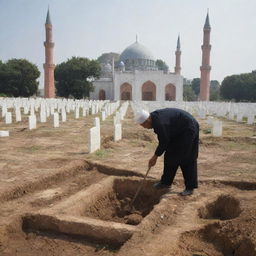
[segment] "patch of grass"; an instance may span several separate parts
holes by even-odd
[[[211,129],[209,128],[205,129],[204,129],[201,131],[205,134],[210,134],[211,133]]]
[[[97,157],[102,158],[108,157],[113,151],[112,149],[100,149],[96,151],[95,154]]]

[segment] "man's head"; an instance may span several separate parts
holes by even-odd
[[[152,120],[150,116],[149,112],[148,112],[144,110],[140,110],[142,111],[138,111],[135,115],[135,122],[139,124],[143,127],[147,129],[151,129],[152,127]]]

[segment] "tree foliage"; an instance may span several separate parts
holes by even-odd
[[[196,96],[198,96],[200,91],[200,78],[194,78],[191,83],[192,88]]]
[[[88,97],[90,92],[93,91],[93,87],[92,80],[100,76],[100,65],[98,61],[94,60],[90,60],[87,58],[76,57],[72,57],[72,58],[56,66],[55,71],[56,88],[56,92],[57,96],[64,97],[73,97],[78,99]]]
[[[104,53],[96,59],[101,63],[105,63],[104,64],[108,63],[112,63],[112,61],[113,57],[115,62],[119,60],[120,54],[112,52],[108,53]]]
[[[221,85],[220,89],[220,93],[223,98],[223,99],[239,101],[246,101],[255,102],[256,100],[256,75],[255,71],[250,73],[246,73],[237,75],[233,75],[225,77]]]
[[[0,61],[0,93],[7,96],[22,97],[28,97],[33,95],[37,93],[38,88],[38,84],[39,84],[37,80],[40,76],[40,72],[37,67],[37,66],[24,59],[12,59],[4,63]]]
[[[189,85],[184,85],[183,90],[183,97],[184,101],[196,101],[197,99],[197,97],[194,92],[191,86]]]
[[[157,59],[155,63],[159,70],[163,70],[163,71],[167,72],[169,69],[168,65],[162,60],[161,59]]]
[[[211,80],[210,83],[210,101],[216,101],[220,100],[220,85],[219,81],[215,80]]]
[[[220,100],[220,83],[216,80],[211,80],[210,83],[210,101],[215,101]],[[201,79],[199,78],[194,78],[191,83],[191,86],[196,96],[196,98],[198,98],[200,91],[200,83]]]

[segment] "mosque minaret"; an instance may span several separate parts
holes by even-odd
[[[44,97],[47,98],[54,98],[55,96],[54,74],[54,70],[55,66],[53,62],[53,51],[54,45],[52,35],[52,26],[51,22],[49,9],[48,9],[45,26],[46,34],[46,41],[44,42],[45,50],[45,57],[44,72]]]
[[[207,12],[207,15],[204,27],[203,43],[202,48],[202,64],[200,68],[201,72],[200,88],[200,92],[199,99],[202,101],[209,101],[210,87],[210,73],[211,69],[210,62],[210,52],[211,50],[210,39],[211,25],[210,27],[209,16]]]
[[[177,45],[177,47],[175,53],[176,56],[175,73],[176,74],[180,75],[181,71],[181,57],[180,42],[180,36],[178,36]]]

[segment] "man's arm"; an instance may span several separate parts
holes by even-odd
[[[167,132],[162,125],[158,125],[156,129],[156,131],[159,143],[155,151],[155,155],[157,156],[161,156],[163,153],[167,148],[169,141],[168,137],[166,133]]]
[[[155,165],[157,161],[158,156],[157,155],[153,155],[151,159],[149,160],[148,165],[149,168]]]

